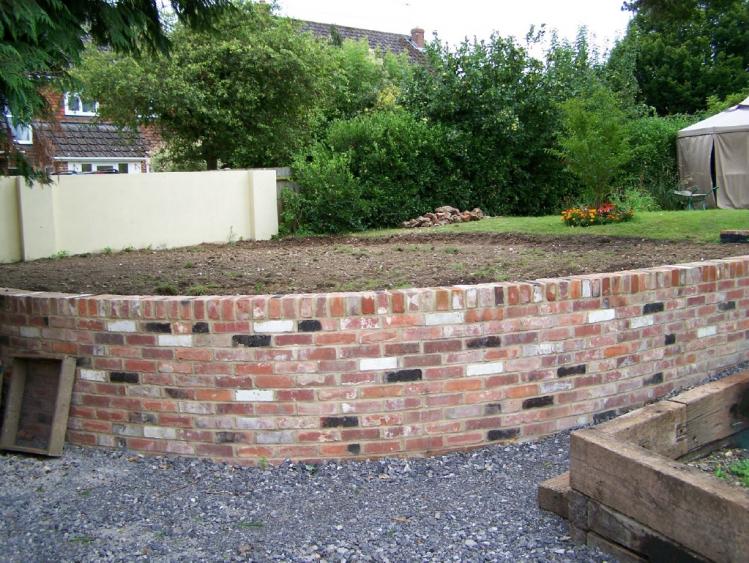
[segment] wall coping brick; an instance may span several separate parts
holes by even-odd
[[[602,419],[660,397],[707,374],[749,359],[749,255],[731,258],[629,271],[512,282],[398,290],[274,296],[127,296],[53,293],[0,288],[0,359],[11,377],[11,357],[78,357],[78,363],[67,439],[73,443],[216,458],[235,463],[254,464],[262,457],[277,463],[285,458],[311,460],[430,454],[512,440],[525,440]]]

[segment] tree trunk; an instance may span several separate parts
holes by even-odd
[[[216,156],[206,156],[206,160],[207,170],[217,170],[218,166],[218,160]]]

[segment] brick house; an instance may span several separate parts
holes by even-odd
[[[84,101],[76,93],[62,93],[50,91],[46,94],[52,113],[52,119],[34,120],[30,126],[13,126],[11,118],[7,113],[0,122],[0,137],[5,141],[0,149],[0,166],[7,173],[12,173],[15,167],[12,154],[17,151],[24,155],[29,163],[38,168],[43,168],[54,174],[67,173],[95,173],[99,172],[140,173],[148,171],[151,145],[141,131],[123,130],[112,124],[96,119],[98,103]]]
[[[150,171],[150,158],[162,144],[158,131],[152,127],[142,127],[137,131],[123,130],[112,124],[97,119],[97,103],[84,101],[76,94],[49,91],[46,95],[53,115],[49,120],[34,120],[30,126],[13,126],[9,114],[0,119],[0,171],[10,175],[15,172],[14,154],[17,150],[36,168],[45,168],[52,174],[109,172],[126,173],[144,173]],[[297,20],[303,32],[309,32],[324,40],[366,40],[373,51],[387,51],[397,54],[405,53],[413,64],[424,63],[424,29],[414,27],[408,35],[301,20]]]

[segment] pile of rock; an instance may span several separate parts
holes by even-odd
[[[475,208],[471,211],[465,211],[461,212],[459,209],[449,206],[443,206],[435,209],[433,213],[427,213],[414,219],[409,220],[402,223],[402,227],[409,228],[430,227],[472,221],[477,221],[483,218],[484,214],[480,208]]]

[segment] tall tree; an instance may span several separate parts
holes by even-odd
[[[152,122],[160,129],[173,163],[202,161],[207,168],[214,169],[220,164],[236,167],[279,166],[288,164],[293,151],[309,141],[331,95],[332,60],[328,46],[307,34],[300,34],[292,21],[273,16],[268,5],[244,3],[217,21],[215,32],[197,31],[178,25],[171,36],[172,46],[170,57],[158,55],[137,59],[90,48],[77,74],[83,86],[82,94],[100,101],[100,115],[123,125]]]
[[[155,0],[8,0],[0,2],[0,105],[6,105],[18,122],[26,123],[46,109],[46,102],[40,88],[52,82],[64,82],[68,80],[70,67],[78,62],[88,40],[98,45],[110,47],[117,51],[137,54],[146,51],[167,51],[169,43],[166,27],[169,16],[158,8],[165,3]],[[170,0],[171,12],[177,20],[190,27],[206,27],[215,16],[226,8],[229,0]]]
[[[625,7],[634,13],[627,35],[626,41],[634,43],[636,51],[636,74],[644,101],[660,114],[689,113],[705,109],[708,96],[724,97],[749,87],[749,0],[636,0],[625,3]]]

